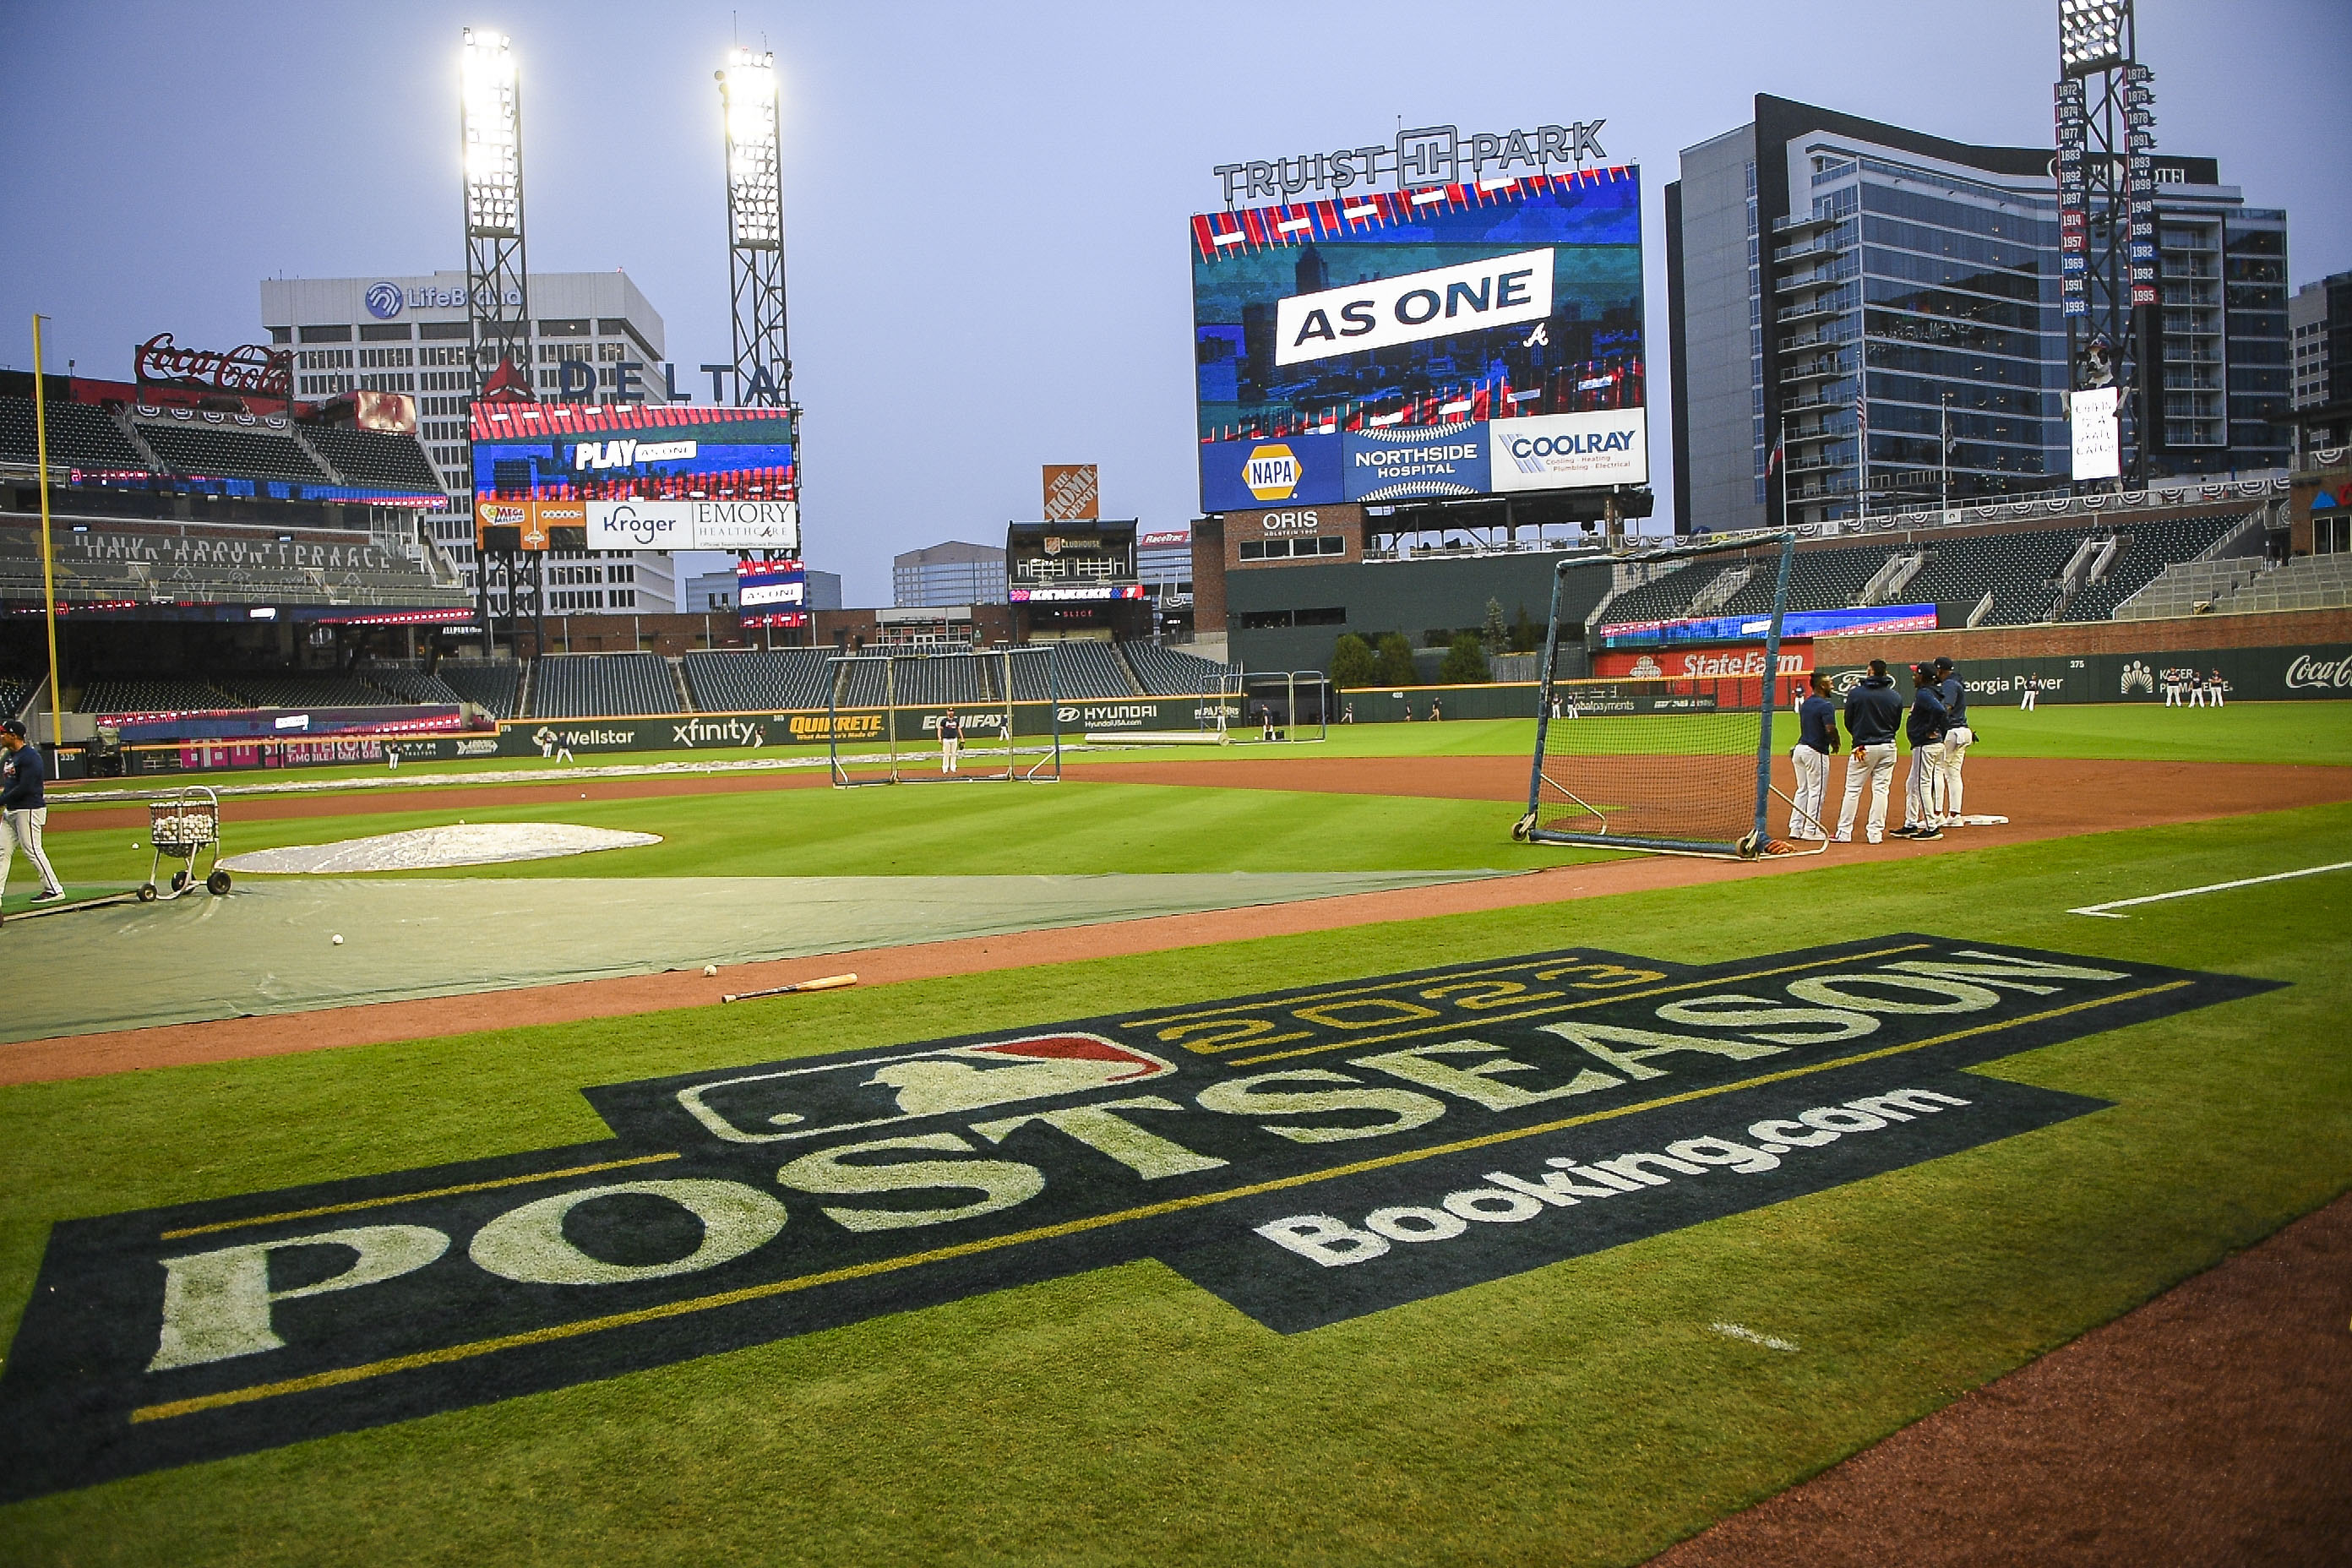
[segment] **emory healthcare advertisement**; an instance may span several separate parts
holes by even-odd
[[[1619,166],[1201,215],[1192,220],[1198,419],[1204,510],[1647,482],[1639,169]]]

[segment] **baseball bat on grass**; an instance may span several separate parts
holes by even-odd
[[[729,994],[722,996],[722,1004],[799,993],[818,991],[849,986],[857,983],[858,977],[855,973],[814,979],[777,987],[739,994]]]

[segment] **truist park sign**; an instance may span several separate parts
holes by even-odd
[[[1235,999],[1188,999],[1086,1019],[761,1061],[586,1089],[613,1135],[596,1142],[142,1212],[58,1220],[0,1382],[0,1501],[586,1381],[1154,1257],[1276,1332],[1298,1332],[1870,1177],[2104,1110],[2104,1101],[1967,1070],[2011,1053],[2268,991],[2278,983],[1911,933],[1705,965],[1585,950],[1522,955]]]
[[[1547,123],[1533,129],[1465,135],[1452,124],[1400,131],[1392,143],[1371,144],[1276,159],[1216,165],[1212,172],[1222,181],[1223,200],[1229,207],[1237,201],[1294,199],[1307,194],[1336,195],[1358,188],[1369,191],[1387,178],[1402,192],[1570,170],[1608,158],[1597,137],[1605,119],[1561,125]]]

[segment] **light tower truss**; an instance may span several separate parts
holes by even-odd
[[[522,160],[519,78],[509,41],[503,34],[469,28],[464,31],[461,69],[461,151],[463,159],[467,281],[472,322],[472,384],[478,395],[502,363],[513,365],[526,390],[533,385],[525,253]],[[503,392],[512,382],[501,377]]]
[[[717,76],[722,97],[726,134],[733,372],[738,403],[793,409],[787,323],[780,150],[780,110],[773,55],[737,47]]]
[[[2133,0],[2058,0],[2061,76],[2056,87],[2056,168],[2062,255],[2062,310],[2067,331],[2071,390],[2084,391],[2112,384],[2118,388],[2123,474],[2135,486],[2146,485],[2151,451],[2161,445],[2162,410],[2158,332],[2158,267],[2155,212],[2153,72],[2137,60]]]

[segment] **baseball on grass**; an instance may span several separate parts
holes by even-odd
[[[705,964],[703,971],[704,977],[716,977],[719,972],[717,964]]]
[[[344,941],[343,937],[339,932],[331,937],[331,945],[342,945]]]

